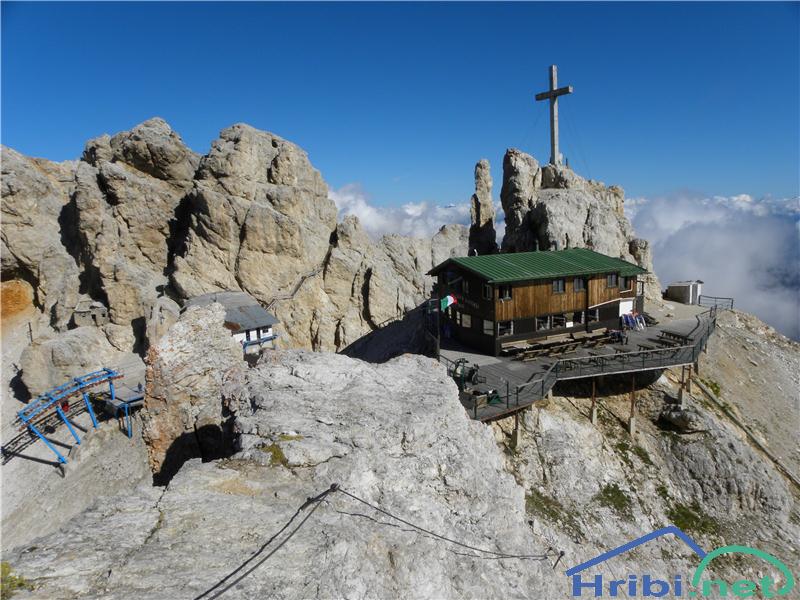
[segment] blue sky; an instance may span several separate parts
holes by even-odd
[[[576,92],[561,102],[562,149],[578,173],[624,186],[629,196],[657,196],[687,189],[703,194],[791,197],[799,194],[799,4],[760,3],[666,4],[278,4],[152,3],[28,4],[2,3],[2,142],[28,154],[59,160],[78,157],[86,139],[105,132],[115,133],[154,115],[163,116],[194,150],[205,153],[221,128],[243,121],[286,137],[305,148],[332,188],[359,182],[375,204],[464,202],[472,192],[472,168],[481,156],[491,160],[498,195],[504,149],[515,145],[544,161],[548,158],[547,104],[533,102],[533,94],[546,88],[548,64],[558,63],[561,84],[572,84]]]

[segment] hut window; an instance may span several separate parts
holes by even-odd
[[[585,287],[583,278],[575,278],[573,282],[573,291],[575,292],[584,291]]]
[[[553,315],[552,320],[553,328],[561,328],[566,327],[566,319],[565,315]]]
[[[502,321],[498,323],[498,336],[504,336],[513,335],[513,321]]]
[[[483,323],[483,334],[493,336],[494,334],[494,322],[490,320],[484,320]]]
[[[492,289],[491,285],[487,284],[483,284],[483,299],[488,300],[492,300]]]
[[[505,285],[499,287],[500,293],[500,300],[512,300],[512,285]]]
[[[550,329],[550,319],[549,315],[544,317],[536,317],[536,331]]]
[[[470,314],[462,313],[462,324],[461,322],[462,327],[467,328],[471,328],[472,325],[471,320],[471,316]]]
[[[574,324],[583,324],[584,322],[584,313],[581,311],[573,313],[573,319],[572,319]]]
[[[560,293],[564,293],[565,289],[565,279],[555,279],[552,283],[552,292],[556,294]]]
[[[463,280],[462,285],[462,292],[464,296],[469,296],[469,281],[467,280]]]
[[[618,276],[616,273],[612,273],[607,276],[607,287],[610,288],[616,288],[618,285]]]
[[[628,290],[632,287],[631,286],[632,281],[636,278],[628,277],[620,277],[620,289],[623,290]]]

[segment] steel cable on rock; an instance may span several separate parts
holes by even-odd
[[[320,501],[327,495],[337,489],[334,483],[329,489],[312,498],[308,498],[304,504],[300,506],[282,528],[267,540],[254,554],[216,584],[201,594],[195,597],[194,600],[200,600],[218,588],[241,570],[258,556],[279,536],[284,532],[304,509],[310,504],[314,504],[313,508],[291,532],[271,551],[253,566],[215,594],[209,598],[217,598],[236,585],[266,561],[286,544],[299,530],[313,514],[320,505]]]
[[[337,491],[367,506],[376,511],[428,535],[458,546],[477,552],[491,555],[497,558],[502,559],[535,560],[545,560],[551,556],[555,556],[557,554],[550,554],[549,550],[543,554],[512,554],[479,548],[447,537],[412,523],[377,506],[376,506],[338,486]]]
[[[279,531],[270,537],[256,552],[230,573],[223,578],[212,587],[193,599],[200,600],[204,598],[218,598],[235,586],[280,550],[303,526],[310,519],[327,495],[338,492],[388,517],[436,539],[465,548],[469,550],[490,556],[464,555],[478,558],[528,560],[536,560],[543,561],[553,556],[558,556],[553,569],[564,555],[563,551],[553,553],[550,547],[544,554],[513,554],[480,548],[448,537],[437,533],[413,523],[377,506],[342,488],[337,484],[332,484],[329,488],[316,496],[308,498],[295,512]],[[265,551],[270,544],[289,528],[302,511],[312,504],[315,505],[288,535],[274,548],[262,558],[224,587],[219,587],[227,582]],[[208,595],[217,590],[213,595]]]

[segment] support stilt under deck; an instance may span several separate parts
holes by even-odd
[[[592,424],[596,426],[598,416],[597,412],[596,393],[596,378],[592,377],[592,387],[591,404],[590,419]]]
[[[511,438],[511,445],[512,449],[517,450],[519,443],[519,412],[514,414],[514,427],[513,432]]]
[[[630,404],[630,415],[628,425],[628,430],[630,435],[633,436],[635,433],[636,400],[635,389],[635,374],[632,374],[631,379]]]

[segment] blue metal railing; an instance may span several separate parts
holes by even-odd
[[[87,390],[102,383],[108,383],[111,402],[115,400],[114,380],[122,378],[120,373],[112,369],[106,368],[73,379],[42,394],[18,412],[18,417],[25,427],[43,441],[48,448],[57,456],[59,462],[63,464],[68,461],[41,432],[34,421],[37,417],[43,417],[48,410],[54,409],[59,418],[66,426],[78,445],[82,444],[81,440],[62,408],[62,402],[67,398],[76,394],[81,393],[87,411],[90,415],[94,429],[98,427],[98,423]],[[132,432],[129,412],[125,411],[128,423],[128,436],[132,437]]]

